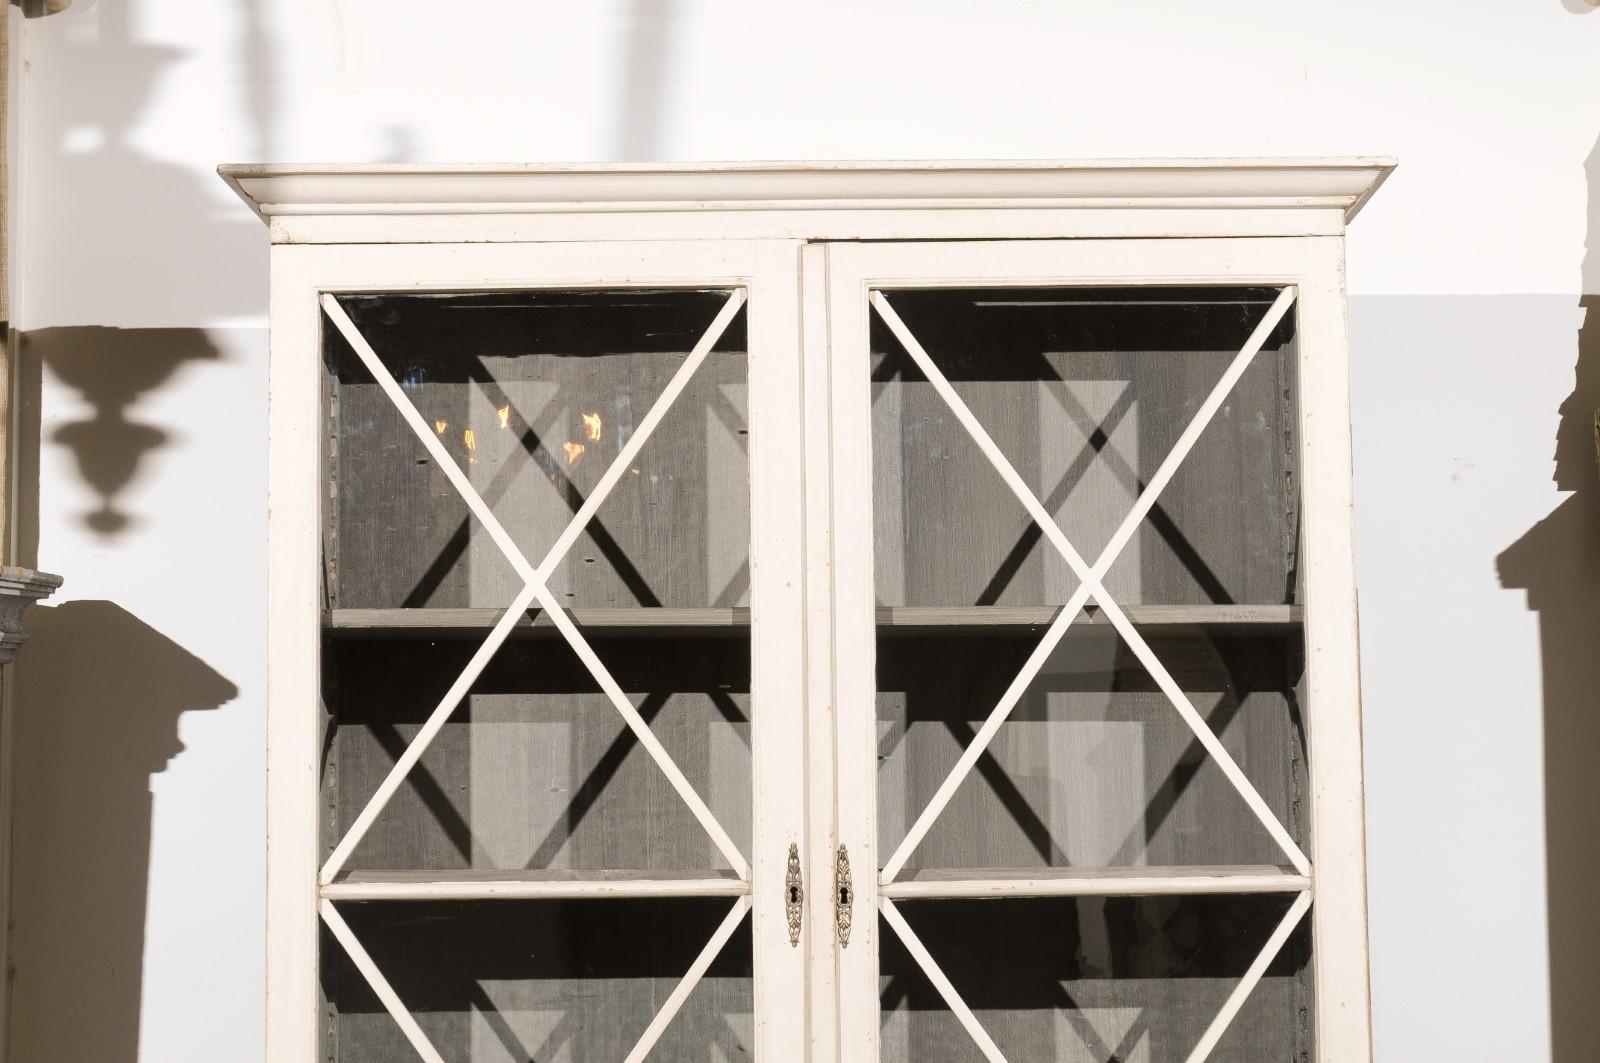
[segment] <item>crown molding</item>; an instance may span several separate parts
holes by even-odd
[[[1032,162],[877,162],[529,165],[223,165],[218,173],[268,223],[307,219],[450,218],[581,215],[585,217],[765,212],[783,220],[772,235],[829,235],[853,212],[1096,211],[1242,212],[1309,211],[1348,222],[1396,165],[1385,158],[1217,159]],[[795,216],[830,219],[816,232],[794,230]],[[305,232],[332,231],[312,224]]]

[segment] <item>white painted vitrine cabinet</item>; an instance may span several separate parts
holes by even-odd
[[[224,167],[224,175],[271,226],[268,1057],[276,1061],[736,1060],[1367,1060],[1370,1056],[1342,230],[1391,164],[1368,161],[531,168]]]

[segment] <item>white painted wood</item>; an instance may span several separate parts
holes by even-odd
[[[806,844],[805,704],[804,495],[795,487],[804,479],[803,390],[801,371],[800,244],[776,241],[758,251],[749,284],[749,402],[751,666],[751,746],[754,813],[751,890],[756,1057],[764,1060],[790,1058],[805,1041],[807,949],[791,946],[788,935],[786,881],[789,846]]]
[[[611,490],[633,464],[638,454],[745,302],[747,293],[741,288],[734,291],[632,433],[627,441],[538,566],[536,577],[546,581],[603,503]],[[421,431],[432,438],[425,425]]]
[[[973,1040],[989,1063],[1005,1063],[1005,1058],[920,940],[888,897],[881,897],[880,910],[886,920],[950,1009]]]
[[[1104,549],[1104,554],[1114,561],[1177,471],[1270,335],[1288,311],[1296,296],[1293,286],[1283,289],[1263,316],[1239,352],[1226,369],[1136,500],[1129,515],[1132,519],[1124,520]],[[1111,564],[1103,557],[1096,565],[1096,575],[1103,578]]]
[[[751,885],[730,872],[572,871],[525,871],[462,870],[449,872],[427,871],[359,871],[342,873],[335,881],[321,887],[320,894],[325,899],[337,901],[524,900],[747,896]]]
[[[831,890],[836,846],[836,720],[834,688],[831,440],[829,436],[829,362],[827,248],[819,243],[802,247],[801,278],[805,470],[803,480],[805,535],[804,575],[806,660],[805,664],[806,832],[802,852],[806,890],[802,940],[807,953],[808,973],[804,986],[808,1020],[805,1058],[811,1063],[840,1063],[836,934]]]
[[[1370,1053],[1364,870],[1360,792],[1360,738],[1351,539],[1348,404],[1343,326],[1341,241],[1334,239],[1254,239],[1222,241],[1022,241],[1001,243],[834,245],[830,250],[833,343],[859,347],[855,358],[837,349],[831,354],[835,380],[866,380],[866,332],[861,312],[872,288],[1154,284],[1218,284],[1293,287],[1298,294],[1303,487],[1307,545],[1306,623],[1308,628],[1309,738],[1313,787],[1311,849],[1319,858],[1314,873],[1297,861],[1291,882],[1313,881],[1318,900],[1313,912],[1318,1059],[1369,1063]],[[1171,682],[1121,609],[1108,600],[1101,602],[1106,617],[1165,686]],[[846,437],[859,446],[864,435],[850,432],[851,418],[864,422],[864,403],[835,386],[835,446]],[[841,958],[841,992],[876,985],[876,959],[845,952]],[[836,626],[856,641],[868,638],[863,618],[869,590],[851,602],[839,598]],[[836,487],[835,510],[855,510],[859,549],[871,549],[870,503]],[[842,706],[870,696],[871,668],[841,670],[837,679]],[[869,781],[876,767],[841,750],[841,795],[853,786],[843,775],[852,768]],[[850,465],[849,475],[864,479],[867,465]],[[855,581],[871,588],[870,569]],[[835,535],[851,525],[836,517]]]
[[[1133,238],[1187,238],[1338,235],[1344,232],[1346,212],[1337,206],[1253,208],[1230,203],[1224,207],[1168,206],[1147,210],[1103,206],[1060,208],[1018,207],[954,207],[907,209],[705,210],[444,215],[276,215],[270,220],[270,236],[274,243],[491,243],[755,239],[846,240]]]
[[[406,635],[430,634],[461,637],[490,630],[501,615],[501,610],[486,608],[347,608],[330,610],[326,625],[331,632],[357,637],[380,637],[386,633]],[[747,631],[752,625],[751,609],[734,607],[591,607],[567,608],[566,613],[580,629],[610,633],[682,631],[692,635],[718,631]],[[556,633],[554,622],[542,610],[530,610],[517,620],[514,633],[522,635],[552,635]]]
[[[883,865],[880,880],[885,883],[892,882],[951,800],[1056,649],[1093,589],[1093,584],[1085,579],[1074,591],[1012,681],[950,770],[891,856]]]
[[[788,332],[788,350],[774,353],[798,377],[794,324],[783,325],[784,314],[795,314],[798,248],[777,255],[772,245],[702,242],[684,245],[621,243],[591,247],[454,246],[277,248],[274,252],[273,472],[274,508],[271,592],[274,605],[272,675],[277,681],[269,692],[272,842],[269,872],[269,905],[273,928],[269,974],[270,1058],[288,1060],[317,1058],[317,862],[319,807],[316,777],[321,745],[316,720],[318,680],[321,469],[318,458],[321,425],[319,299],[327,292],[602,287],[721,287],[746,290],[757,286],[757,274],[787,261],[781,276],[758,278],[773,315],[751,323],[752,341]],[[599,670],[603,687],[659,762],[666,755],[620,690]],[[556,602],[539,602],[593,672],[600,665]],[[749,889],[749,867],[724,831],[719,842],[743,892]],[[789,654],[797,654],[799,605],[785,618],[779,601],[775,626],[788,629]],[[767,760],[800,759],[801,743],[767,742]],[[788,387],[794,436],[798,436],[798,387]],[[776,844],[762,837],[764,819],[756,822],[756,846]],[[770,714],[773,722],[798,716],[797,708]],[[506,614],[510,630],[527,601]],[[765,637],[782,648],[785,641],[775,632]],[[790,688],[798,700],[798,666]],[[528,588],[538,602],[538,580]],[[755,728],[768,717],[757,711]]]
[[[740,897],[696,958],[689,970],[671,993],[626,1059],[625,1063],[637,1063],[647,1058],[651,1050],[716,957],[740,924],[750,905],[749,897]]]
[[[519,593],[422,725],[382,782],[323,865],[319,875],[319,883],[325,885],[332,882],[390,801],[507,638],[518,617],[532,602],[543,587],[537,583],[529,583]]]
[[[899,317],[881,290],[872,290],[868,299],[1045,535],[1081,581],[1052,626],[928,804],[884,868],[884,881],[892,881],[987,747],[1089,596],[1093,596],[1113,625],[1250,808],[1301,873],[1310,874],[1309,861],[1174,680],[1100,582],[1250,362],[1294,299],[1294,288],[1285,288],[1197,411],[1091,569],[921,345]]]
[[[1311,905],[1311,895],[1308,891],[1297,897],[1241,980],[1230,994],[1220,1011],[1187,1059],[1187,1063],[1204,1063],[1274,959],[1280,951]],[[1318,1059],[1330,1058],[1319,1043]]]
[[[1304,526],[1302,550],[1306,601],[1306,668],[1311,844],[1316,863],[1317,902],[1312,913],[1314,981],[1317,987],[1317,1046],[1322,1063],[1369,1063],[1371,1056],[1364,825],[1362,737],[1353,525],[1353,487],[1342,241],[1301,241],[1310,260],[1300,279],[1299,346],[1302,507]]]
[[[511,537],[409,399],[332,293],[324,293],[320,301],[322,310],[354,351],[375,382],[389,399],[474,516],[519,575],[525,580],[548,578],[548,573],[536,574]]]
[[[346,922],[331,900],[324,900],[319,904],[322,918],[379,1000],[393,1018],[424,1063],[445,1063],[442,1058]]]
[[[530,564],[407,397],[332,294],[322,295],[321,306],[480,522],[526,584],[409,745],[322,868],[321,880],[325,885],[334,878],[507,637],[511,629],[533,600],[537,599],[652,758],[740,877],[748,877],[748,866],[743,855],[586,642],[545,583],[552,572],[638,454],[744,302],[744,290],[736,289],[654,403],[536,569]]]
[[[636,739],[653,760],[738,876],[746,880],[750,879],[750,867],[745,857],[648,725],[582,634],[573,623],[548,587],[540,582],[529,585],[536,599],[549,614],[557,628],[624,720]]]
[[[850,945],[837,951],[839,1060],[848,1062],[878,1059],[880,1021],[877,904],[877,754],[875,608],[870,375],[868,306],[860,270],[853,262],[862,249],[836,243],[826,248],[831,461],[829,484],[832,519],[832,651],[834,671],[831,695],[835,711],[836,843],[846,846],[854,873],[854,914]],[[832,884],[833,852],[827,854],[827,883]]]
[[[320,847],[318,773],[322,737],[319,722],[321,501],[319,312],[311,279],[318,252],[300,248],[275,248],[270,265],[270,359],[268,381],[269,474],[268,479],[267,768],[266,1059],[307,1060],[318,1058],[318,925],[316,887]]]
[[[1165,695],[1203,747],[1266,830],[1300,873],[1306,875],[1311,873],[1310,860],[1295,841],[1239,767],[1163,663],[1109,595],[1100,590],[1095,596],[1119,634]]]
[[[1009,897],[1140,896],[1189,896],[1209,894],[1245,894],[1308,891],[1312,880],[1291,868],[1270,866],[1197,867],[1142,867],[1090,868],[969,869],[945,871],[918,870],[880,886],[880,896],[893,900],[920,899],[1001,899]]]
[[[502,614],[499,610],[484,608],[347,608],[330,610],[325,627],[345,637],[380,637],[385,633],[466,637],[475,632],[487,633]],[[615,634],[642,632],[657,634],[678,631],[693,634],[750,629],[751,610],[737,607],[578,607],[565,610],[580,629]],[[877,628],[930,633],[999,628],[1046,628],[1062,610],[1059,606],[878,606],[874,612]],[[1249,604],[1221,605],[1154,605],[1124,605],[1129,620],[1140,628],[1221,629],[1232,631],[1267,631],[1302,624],[1305,612],[1300,606]],[[554,623],[540,610],[529,610],[515,625],[513,636],[554,635]],[[1111,623],[1102,611],[1090,606],[1072,621],[1076,627],[1104,627]],[[818,531],[822,544],[827,542],[827,528]],[[818,561],[826,572],[826,554]]]
[[[1060,209],[1103,204],[1127,210],[1239,204],[1256,209],[1312,205],[1353,212],[1395,165],[1384,158],[1298,159],[1227,159],[952,162],[718,163],[442,166],[391,164],[368,166],[228,165],[218,168],[221,175],[264,219],[288,215],[503,214],[570,210],[663,211],[826,209],[1036,205]]]
[[[425,1059],[437,1059],[332,905],[332,899],[735,896],[735,905],[630,1058],[643,1057],[751,908],[758,1057],[836,1062],[877,1058],[879,909],[990,1059],[1002,1058],[895,908],[892,899],[1279,892],[1302,894],[1191,1059],[1204,1059],[1305,911],[1312,887],[1318,1059],[1369,1063],[1365,899],[1342,259],[1342,227],[1393,167],[1388,159],[1152,162],[525,167],[225,167],[225,177],[270,224],[273,240],[269,678],[268,1059],[316,1059],[318,910]],[[565,637],[709,831],[733,873],[582,873],[568,881],[529,873],[335,873],[360,837],[342,842],[318,895],[318,727],[320,427],[318,298],[325,292],[680,285],[723,287],[748,293],[751,336],[752,610],[664,610],[635,620],[564,611],[541,584],[581,529],[577,522],[538,566],[508,553],[530,584],[513,612],[405,610],[439,617],[333,615],[335,633],[434,628],[499,638],[545,631]],[[1187,435],[1092,567],[1045,514],[1041,527],[1084,584],[1067,609],[878,610],[873,600],[867,335],[870,289],[902,286],[1216,284],[1274,286],[1298,292],[1306,606],[1264,612],[1118,606],[1098,583],[1192,440]],[[1153,625],[1296,625],[1307,624],[1313,870],[1280,826],[1293,867],[1086,869],[899,873],[914,841],[881,865],[877,845],[875,643],[878,631],[1033,626],[1058,639],[1072,623],[1114,626],[1247,800],[1253,792],[1138,632]],[[582,630],[752,627],[754,830],[749,867],[589,648]],[[791,842],[800,842],[808,898],[801,947],[791,949],[783,923],[781,870]],[[838,948],[831,923],[833,850],[848,846],[857,891],[850,947]],[[824,238],[907,242],[799,245]]]

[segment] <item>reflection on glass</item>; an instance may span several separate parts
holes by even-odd
[[[418,293],[341,297],[341,305],[530,562],[538,565],[728,300],[728,291]],[[692,378],[550,580],[559,599],[571,606],[672,606],[743,605],[748,597],[748,490],[745,316],[741,311]],[[514,572],[336,329],[324,327],[330,418],[326,463],[335,501],[328,538],[330,595],[338,607],[503,607],[521,586]]]

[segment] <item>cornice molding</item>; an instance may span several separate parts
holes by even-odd
[[[1351,219],[1394,167],[1394,159],[1364,158],[1123,160],[1040,162],[880,162],[430,166],[426,165],[224,165],[218,172],[264,220],[320,217],[671,213],[688,211],[1015,210],[1246,210],[1321,209]]]

